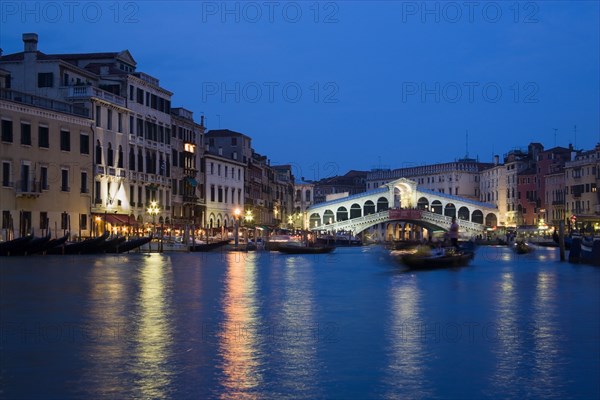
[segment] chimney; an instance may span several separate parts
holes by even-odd
[[[204,115],[202,115],[201,114],[200,125],[204,127]]]
[[[496,167],[499,163],[499,155],[494,155],[494,164]]]
[[[36,33],[23,33],[22,37],[24,44],[24,52],[37,52],[38,36]]]

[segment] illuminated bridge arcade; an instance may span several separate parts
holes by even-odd
[[[417,188],[417,182],[402,178],[370,191],[314,205],[307,210],[309,229],[316,231],[326,231],[330,232],[349,231],[356,235],[367,230],[375,240],[384,240],[420,239],[429,236],[435,231],[448,231],[452,217],[456,216],[459,223],[461,236],[470,236],[482,234],[486,228],[496,226],[498,210],[494,205],[456,196]]]

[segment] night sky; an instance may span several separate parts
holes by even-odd
[[[175,93],[171,104],[191,109],[198,120],[204,113],[208,129],[227,128],[252,136],[255,150],[270,157],[273,164],[294,164],[294,174],[311,180],[344,173],[349,169],[394,168],[419,164],[451,161],[466,156],[490,162],[493,154],[502,155],[514,148],[524,148],[531,140],[543,143],[546,148],[574,143],[577,148],[591,149],[600,139],[599,1],[477,2],[253,2],[35,2],[0,2],[0,46],[5,54],[22,51],[22,32],[39,33],[39,50],[46,53],[94,52],[129,50],[138,63],[138,70],[159,78],[162,86]]]

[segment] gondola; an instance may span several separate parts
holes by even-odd
[[[127,240],[125,236],[118,236],[104,242],[104,243],[101,247],[100,252],[107,253],[117,253],[119,248],[123,245],[126,241]]]
[[[287,254],[322,254],[329,253],[335,250],[335,246],[325,246],[321,245],[313,246],[309,246],[294,244],[280,244],[277,249],[280,252]]]
[[[98,251],[102,243],[104,243],[109,236],[109,232],[105,232],[102,236],[94,238],[90,238],[79,242],[70,243],[63,245],[65,246],[57,247],[48,250],[47,254],[64,254],[68,255],[81,254],[92,254]]]
[[[457,252],[445,252],[439,255],[431,254],[406,254],[401,257],[401,262],[410,269],[430,269],[447,268],[467,266],[474,257],[474,251],[466,250]]]
[[[33,236],[30,235],[18,238],[8,241],[0,243],[0,256],[8,256],[17,254],[23,251],[27,247],[29,243],[33,238]]]
[[[51,236],[49,232],[46,236],[40,237],[34,237],[32,236],[30,240],[26,243],[26,246],[22,248],[18,251],[14,251],[11,255],[21,255],[19,256],[35,254],[39,252],[46,248],[47,243],[51,240]]]
[[[530,253],[534,251],[534,247],[527,244],[528,243],[522,242],[515,242],[512,247],[513,251],[517,254],[526,254]]]
[[[106,253],[125,253],[140,247],[152,240],[152,236],[147,236],[149,237],[144,237],[131,239],[124,242],[117,247],[111,248],[113,247],[107,248]]]
[[[69,233],[65,233],[63,237],[52,239],[49,240],[43,248],[37,251],[37,253],[44,253],[44,254],[48,252],[48,250],[56,248],[61,249],[68,239]],[[62,252],[58,254],[62,254]]]
[[[107,253],[107,250],[114,247],[116,249],[117,245],[121,244],[127,239],[124,237],[116,236],[112,238],[108,238],[104,241],[99,243],[95,246],[92,246],[81,252],[81,254],[96,254]]]
[[[209,243],[205,243],[190,245],[189,249],[190,249],[191,252],[205,252],[213,250],[229,244],[230,240],[220,240],[222,241],[218,241]]]

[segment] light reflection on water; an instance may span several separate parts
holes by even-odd
[[[600,275],[598,268],[556,262],[557,252],[541,250],[522,258],[505,248],[480,249],[472,266],[458,270],[399,273],[397,265],[383,261],[377,248],[339,249],[331,257],[291,256],[263,253],[243,254],[126,255],[118,258],[100,257],[25,259],[0,259],[0,398],[246,398],[476,398],[489,397],[512,398],[597,398],[600,348],[598,330]],[[451,322],[463,327],[466,321],[487,328],[472,341],[466,334],[455,343],[435,331],[424,334],[420,330]],[[89,334],[73,337],[57,334],[55,325],[69,323]],[[319,324],[331,323],[340,328],[333,341],[327,341],[329,331],[319,331]],[[40,322],[55,327],[46,333],[37,326]]]
[[[171,314],[172,314],[171,294],[172,288],[171,258],[156,254],[145,257],[139,275],[140,290],[137,302],[138,306],[138,311],[135,318],[134,353],[132,371],[134,375],[133,390],[135,398],[167,398],[172,377],[172,370],[169,364],[171,357],[171,346],[173,342]]]
[[[427,358],[431,356],[424,347],[423,338],[423,328],[425,324],[423,319],[422,294],[417,284],[417,278],[413,275],[402,275],[391,289],[389,294],[390,308],[390,326],[387,337],[389,353],[383,381],[387,389],[384,393],[384,397],[389,399],[404,398],[411,398],[418,399],[431,397],[430,383],[426,379]]]
[[[225,255],[226,268],[225,287],[223,302],[224,318],[219,336],[220,355],[223,359],[220,368],[223,372],[223,378],[221,384],[224,388],[221,398],[227,398],[250,399],[259,398],[256,392],[262,381],[260,366],[262,356],[258,348],[258,342],[255,327],[259,325],[257,310],[256,265],[241,258],[239,253],[231,252]]]

